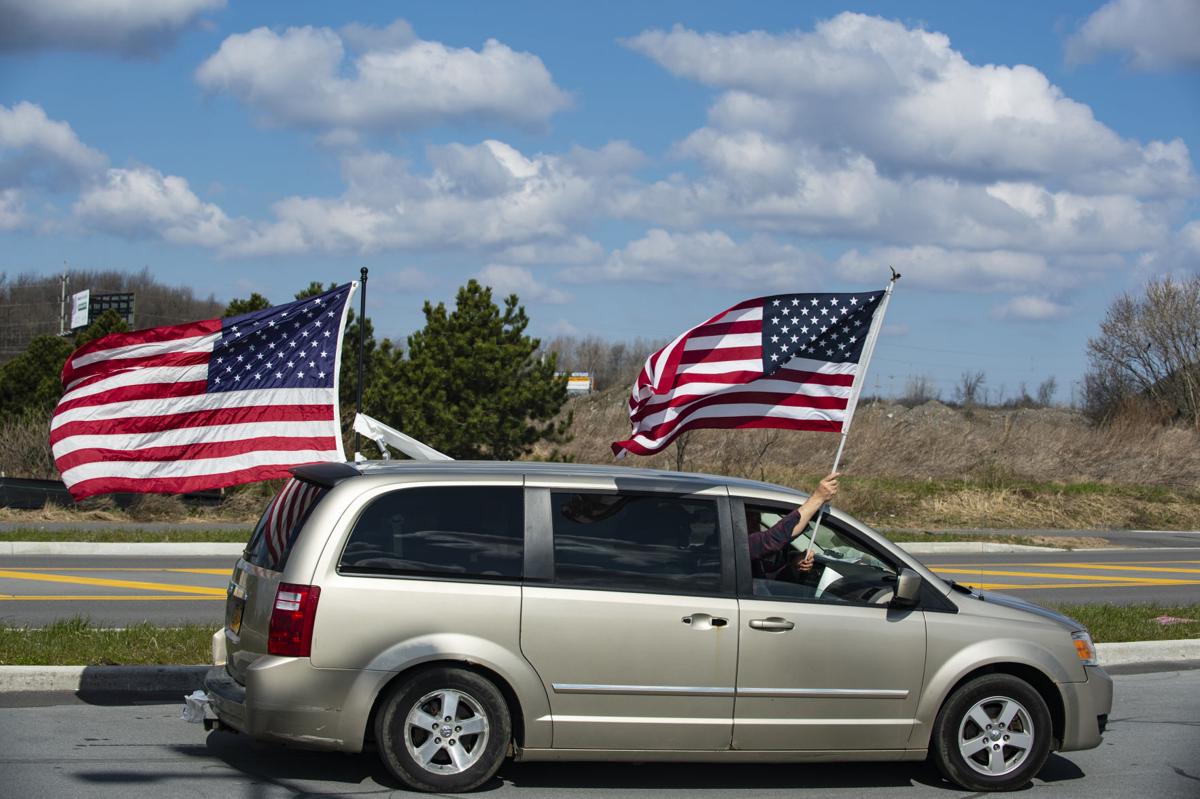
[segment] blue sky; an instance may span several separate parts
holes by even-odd
[[[402,338],[421,324],[424,299],[447,300],[471,276],[523,298],[534,334],[666,339],[743,298],[782,291],[861,290],[883,286],[891,263],[903,272],[872,370],[883,390],[900,391],[910,375],[927,375],[948,395],[963,371],[984,371],[994,392],[1057,377],[1063,402],[1086,368],[1085,347],[1113,298],[1157,275],[1194,273],[1200,263],[1200,191],[1194,161],[1200,142],[1200,8],[1191,0],[1119,0],[1085,3],[469,3],[407,4],[166,0],[152,4],[0,1],[0,272],[56,273],[64,261],[85,269],[140,269],[223,300],[257,291],[280,303],[311,280],[345,280],[370,267],[369,310],[381,334]]]

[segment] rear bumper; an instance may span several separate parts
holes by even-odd
[[[307,659],[267,656],[247,669],[245,686],[237,683],[223,667],[215,667],[206,674],[205,685],[213,711],[223,725],[255,738],[310,748],[360,751],[370,706],[363,709],[360,701],[347,713],[346,702],[354,687],[354,672],[314,669]]]
[[[1064,698],[1065,722],[1064,735],[1060,751],[1073,751],[1089,749],[1099,746],[1112,705],[1113,685],[1111,678],[1099,667],[1084,667],[1087,678],[1084,682],[1059,684]]]

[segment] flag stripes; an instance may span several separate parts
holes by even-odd
[[[344,460],[337,406],[337,377],[348,298],[355,284],[347,284],[321,295],[236,317],[110,335],[81,347],[69,358],[62,375],[64,392],[51,422],[50,441],[58,469],[75,499],[113,491],[178,493],[288,476],[290,467],[315,461]]]
[[[853,405],[859,358],[875,311],[883,293],[780,295],[745,301],[688,330],[647,359],[633,387],[628,403],[632,437],[612,444],[614,453],[655,454],[685,431],[702,428],[774,428],[839,432]]]

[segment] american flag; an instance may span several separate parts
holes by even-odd
[[[51,422],[50,438],[57,467],[74,499],[112,492],[182,493],[288,476],[289,467],[309,462],[344,460],[337,404],[337,383],[342,335],[349,297],[356,284],[350,283],[318,296],[238,316],[109,335],[79,348],[69,358],[62,372],[64,391]]]
[[[613,453],[655,454],[681,433],[698,428],[772,428],[841,432],[854,410],[862,357],[885,291],[861,293],[821,293],[776,295],[745,301],[688,330],[649,358],[635,383],[628,403],[633,435],[612,445]]]

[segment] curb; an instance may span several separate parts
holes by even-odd
[[[204,675],[212,666],[203,665],[185,666],[168,665],[146,666],[14,666],[0,667],[0,693],[33,692],[148,692],[179,691],[186,693],[202,687]]]
[[[0,694],[26,692],[124,692],[149,693],[179,691],[185,694],[203,687],[204,674],[214,666],[207,665],[111,666],[48,666],[0,666]],[[1200,639],[1181,639],[1168,641],[1105,643],[1095,645],[1101,667],[1131,666],[1145,664],[1190,667],[1200,664]]]
[[[1127,642],[1101,643],[1096,645],[1098,657],[1102,666],[1118,666],[1148,663],[1200,662],[1200,639],[1179,639],[1168,641]]]
[[[239,556],[246,546],[242,543],[196,542],[124,542],[106,543],[47,541],[43,542],[0,542],[0,555],[62,555],[117,556],[143,555],[152,556]]]
[[[959,542],[948,541],[946,542],[907,542],[895,544],[899,547],[912,554],[964,554],[987,553],[1053,553],[1069,551],[1063,548],[1001,543],[963,541]]]

